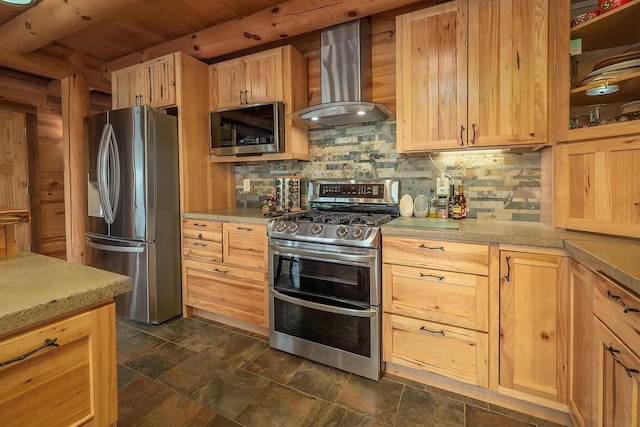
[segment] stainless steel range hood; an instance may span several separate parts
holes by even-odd
[[[383,104],[370,102],[372,89],[371,76],[371,41],[370,24],[367,19],[361,19],[323,29],[321,35],[321,84],[322,104],[314,105],[292,113],[289,117],[295,120],[306,122],[311,127],[340,125],[384,120],[390,117],[394,118],[393,112]]]

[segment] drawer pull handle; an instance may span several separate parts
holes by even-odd
[[[510,277],[511,269],[510,262],[511,256],[508,256],[504,259],[506,259],[507,269],[507,273],[504,277],[504,279],[508,282],[510,282]]]
[[[623,302],[621,297],[610,292],[612,291],[608,290],[607,291],[607,296],[612,299],[613,299],[617,302],[623,307],[624,311],[624,313],[633,312],[640,312],[640,310],[635,308],[631,308],[629,307]]]
[[[225,274],[225,276],[228,272],[228,270],[221,270],[217,268],[214,268],[213,272],[214,271],[216,273]]]
[[[424,245],[426,244],[421,244],[419,247],[419,248],[424,249],[433,250],[437,250],[444,251],[444,247],[440,246],[441,247],[429,247]]]
[[[197,227],[207,227],[207,224],[196,223],[192,224]]]
[[[237,227],[237,230],[241,231],[245,231],[249,232],[252,231],[252,228],[242,227]]]
[[[23,360],[37,352],[42,350],[49,346],[58,347],[57,338],[52,339],[54,340],[45,339],[44,344],[22,355],[10,360],[6,361],[0,363],[0,367],[8,365],[15,362]]]
[[[421,331],[432,334],[438,334],[444,336],[445,336],[444,330],[438,330],[440,331],[432,330],[428,329],[423,326],[421,328],[420,326],[420,331]]]
[[[193,244],[194,246],[203,247],[207,247],[207,244],[200,243],[194,242]]]
[[[446,278],[443,276],[439,276],[431,274],[425,274],[420,272],[419,275],[421,277],[429,277],[437,279],[440,281],[444,280]]]
[[[620,353],[620,350],[615,349],[612,347],[608,347],[607,349],[617,364],[620,364],[625,370],[628,376],[628,377],[632,378],[632,373],[636,373],[636,374],[640,373],[637,369],[630,368],[624,365],[617,355],[617,353]]]

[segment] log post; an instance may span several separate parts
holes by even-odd
[[[63,134],[64,184],[66,245],[67,261],[76,263],[84,264],[85,247],[85,217],[87,213],[87,188],[84,167],[83,117],[89,113],[89,87],[86,77],[82,74],[75,74],[62,80],[61,88],[62,100]]]

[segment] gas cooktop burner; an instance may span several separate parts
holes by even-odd
[[[268,237],[281,239],[307,241],[340,245],[364,247],[380,247],[379,227],[398,216],[398,200],[399,182],[390,180],[374,181],[333,180],[329,181],[310,181],[308,195],[312,209],[305,212],[289,213],[270,221],[267,227]]]

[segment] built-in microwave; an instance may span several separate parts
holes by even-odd
[[[258,155],[266,153],[284,152],[284,105],[281,101],[268,103],[249,105],[239,108],[210,112],[210,133],[211,153],[216,156],[233,155]]]

